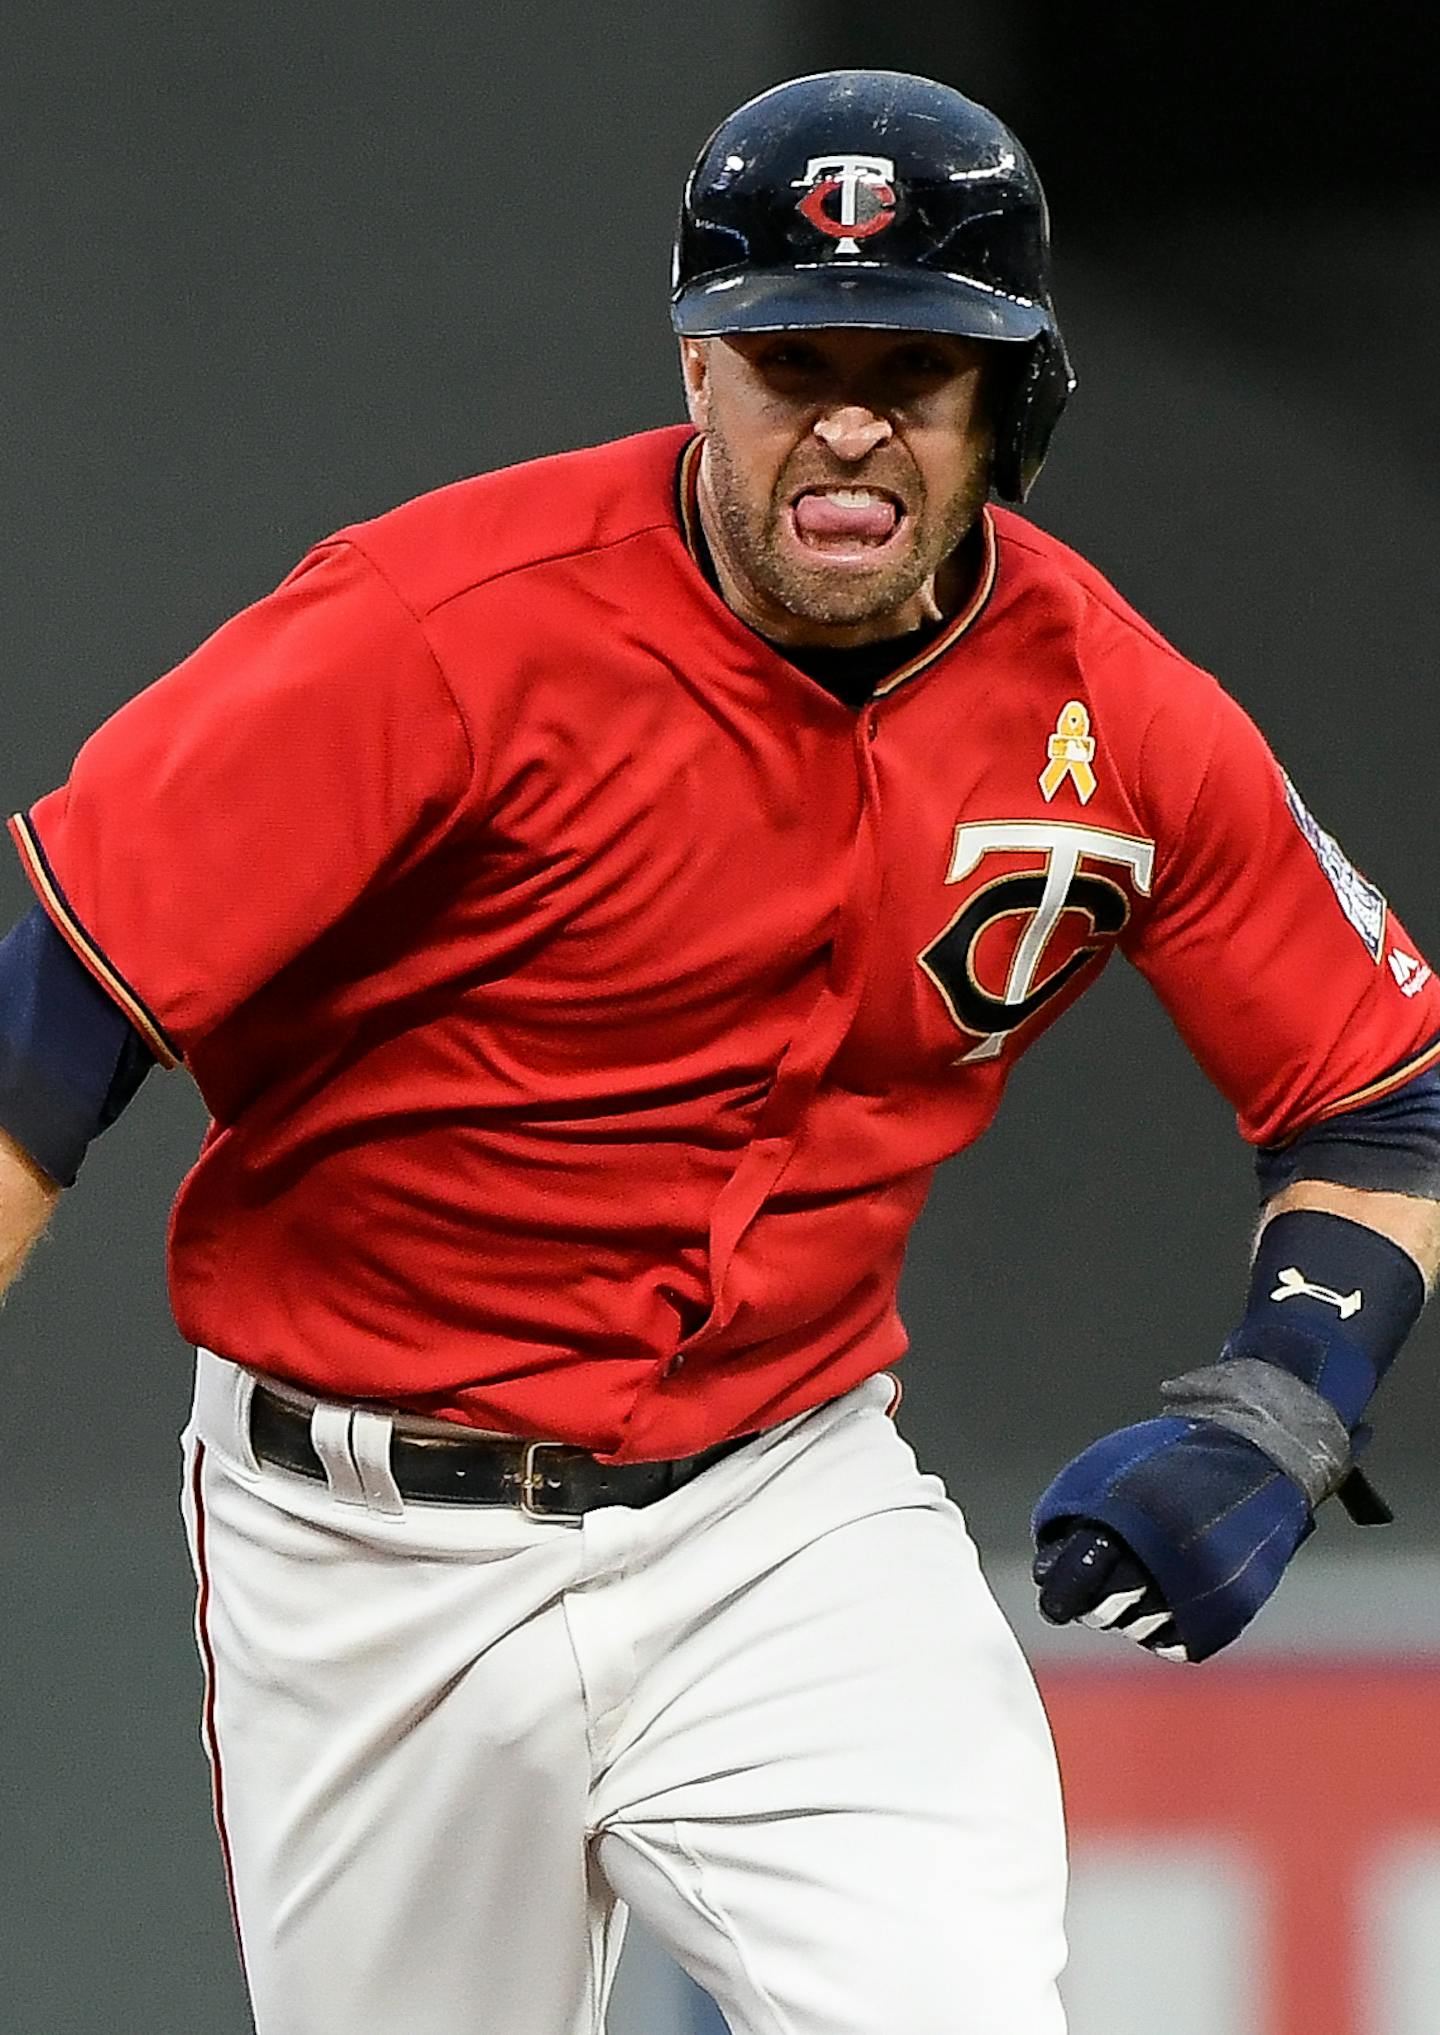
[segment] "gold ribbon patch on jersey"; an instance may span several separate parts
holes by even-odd
[[[1051,802],[1068,776],[1073,780],[1075,791],[1082,805],[1089,801],[1098,786],[1093,766],[1097,742],[1090,732],[1090,716],[1082,701],[1070,700],[1061,710],[1054,733],[1048,739],[1049,762],[1039,778],[1039,786],[1046,801]]]

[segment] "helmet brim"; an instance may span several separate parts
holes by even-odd
[[[843,327],[908,330],[1003,342],[1032,342],[1054,322],[1045,305],[1003,294],[965,277],[939,272],[867,263],[829,263],[743,272],[695,280],[672,303],[672,324],[681,337],[716,337],[739,333]]]

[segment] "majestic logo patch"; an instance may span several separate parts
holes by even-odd
[[[1413,997],[1421,991],[1432,976],[1431,968],[1416,957],[1398,948],[1392,948],[1387,961],[1397,984],[1406,997]]]
[[[958,1062],[983,1062],[999,1057],[1011,1032],[1042,1011],[1089,964],[1102,958],[1128,923],[1133,895],[1150,893],[1155,851],[1152,841],[1058,820],[962,822],[956,829],[946,884],[965,886],[965,900],[941,934],[916,958],[938,990],[955,1024],[971,1043]]]
[[[1293,818],[1314,853],[1343,911],[1378,966],[1382,958],[1388,910],[1386,897],[1355,868],[1333,837],[1317,823],[1287,776],[1285,780],[1287,800]]]
[[[1090,716],[1082,701],[1070,700],[1061,710],[1054,733],[1048,738],[1049,762],[1037,782],[1047,803],[1052,801],[1067,777],[1073,779],[1075,790],[1082,805],[1087,803],[1096,790],[1096,779],[1093,765],[1097,744],[1090,732]]]
[[[894,186],[894,165],[892,159],[855,155],[840,155],[809,159],[804,177],[793,186],[806,192],[796,208],[815,229],[835,241],[837,254],[860,254],[860,243],[885,230],[895,218],[898,200]]]

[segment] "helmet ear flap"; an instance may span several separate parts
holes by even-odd
[[[1024,361],[1010,379],[998,405],[992,484],[995,492],[1003,501],[1022,504],[1043,465],[1052,433],[1076,381],[1059,329],[1052,325],[1026,347]]]

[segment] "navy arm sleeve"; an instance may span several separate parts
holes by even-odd
[[[72,952],[38,904],[0,942],[0,1125],[59,1186],[72,1186],[89,1143],[119,1116],[156,1062],[146,1042]]]
[[[1267,1200],[1298,1179],[1312,1179],[1367,1190],[1377,1190],[1440,1199],[1440,1069],[1421,1074],[1377,1101],[1337,1114],[1309,1128],[1285,1146],[1261,1147],[1256,1154],[1256,1166],[1262,1197]]]

